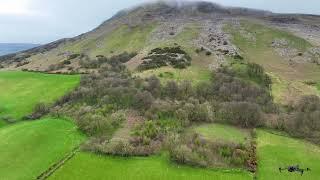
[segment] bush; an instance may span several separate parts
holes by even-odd
[[[234,72],[227,69],[220,69],[218,73],[215,73],[214,78],[214,82],[211,86],[203,88],[207,91],[201,93],[205,95],[204,99],[214,96],[216,100],[227,102],[248,102],[256,104],[260,106],[263,111],[268,113],[272,112],[276,112],[277,110],[273,103],[273,99],[268,89],[257,86],[249,82],[247,82],[236,77]]]
[[[176,82],[174,81],[168,81],[166,85],[163,90],[163,95],[166,97],[171,97],[169,98],[174,99],[178,97],[179,89],[179,88]]]
[[[63,63],[65,65],[70,65],[71,63],[71,61],[69,60],[64,60]]]
[[[84,113],[83,115],[79,115],[77,119],[76,118],[76,123],[79,129],[86,134],[90,136],[101,136],[107,134],[105,133],[110,133],[115,131],[120,126],[124,119],[123,115],[118,115],[104,116],[93,111],[94,112],[88,113]]]
[[[139,65],[138,69],[143,70],[152,69],[170,65],[175,68],[183,69],[191,65],[191,57],[183,50],[179,47],[166,47],[164,48],[158,48],[151,50],[147,57],[143,58],[144,61]]]
[[[271,88],[272,81],[270,77],[266,74],[265,75],[264,68],[258,64],[254,63],[248,63],[248,75],[252,78],[259,79],[260,83],[261,81],[263,85],[268,88]]]
[[[212,142],[202,138],[197,134],[191,134],[183,137],[177,136],[170,136],[167,141],[167,146],[170,155],[170,159],[180,164],[185,164],[193,166],[202,167],[228,167],[232,166],[235,167],[242,168],[246,167],[246,163],[249,159],[249,148],[247,147],[236,144],[232,144],[216,142],[212,141]]]
[[[285,128],[291,135],[300,137],[304,137],[309,139],[315,142],[320,143],[318,139],[319,137],[320,139],[320,118],[319,120],[320,114],[320,98],[317,96],[310,95],[312,96],[303,96],[298,103],[294,106],[293,110],[287,118],[289,118],[285,121],[286,123],[286,128]]]
[[[223,122],[243,127],[248,128],[256,127],[261,125],[263,120],[262,117],[262,113],[260,108],[257,104],[246,102],[225,102],[220,108],[218,113],[218,117],[221,122]]]
[[[72,54],[68,56],[67,60],[70,60],[68,61],[75,59],[75,58],[83,56],[82,54]]]
[[[50,107],[44,103],[40,103],[36,104],[33,110],[33,113],[29,116],[24,117],[23,119],[27,119],[32,120],[38,119],[44,116],[50,112]]]
[[[178,96],[180,100],[183,99],[188,99],[193,96],[194,96],[194,90],[190,81],[184,81],[180,83],[179,86],[179,91]]]
[[[16,68],[26,65],[30,63],[29,61],[23,61],[19,62],[16,66]]]
[[[158,97],[160,96],[161,92],[161,83],[159,79],[155,76],[154,75],[146,79],[146,83],[144,87],[144,90],[146,90],[150,92],[153,96],[157,98]]]
[[[63,63],[59,63],[61,64],[54,64],[50,65],[46,71],[50,71],[48,72],[53,71],[54,71],[62,69],[65,67]]]
[[[149,108],[153,104],[154,100],[154,99],[150,92],[146,91],[142,91],[144,92],[139,92],[135,95],[134,99],[134,103],[133,107],[140,110],[145,110]]]
[[[178,107],[179,106],[171,101],[167,100],[156,100],[152,105],[145,113],[145,117],[149,118],[150,119],[156,119],[154,120],[162,119],[171,118],[175,117],[175,112]]]

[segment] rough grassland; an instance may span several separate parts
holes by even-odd
[[[186,80],[192,82],[192,84],[198,84],[198,83],[207,81],[211,78],[211,74],[209,70],[204,69],[197,67],[193,66],[186,69],[175,69],[171,67],[164,67],[156,69],[148,70],[138,73],[139,76],[144,78],[149,77],[153,75],[155,75],[164,83],[171,80],[182,81]]]
[[[163,180],[196,179],[207,180],[205,179],[226,180],[233,180],[252,179],[251,174],[247,172],[234,170],[219,170],[199,169],[172,164],[165,158],[160,156],[146,157],[121,158],[119,157],[102,156],[86,153],[78,153],[76,156],[54,174],[48,179],[55,180],[61,180],[70,179],[85,180],[89,179],[94,180],[106,179],[119,180],[125,179],[130,180]]]
[[[51,75],[38,73],[20,72],[0,72],[0,120],[2,116],[9,116],[16,119],[19,119],[31,112],[36,104],[40,102],[49,103],[53,102],[60,97],[77,86],[80,80],[80,76],[76,75]]]
[[[23,122],[13,125],[4,127],[0,129],[0,179],[11,180],[29,180],[34,179],[44,171],[51,165],[55,163],[65,156],[69,152],[77,146],[84,140],[84,136],[78,132],[74,124],[68,121],[55,119],[50,119],[46,118],[41,120],[29,122]]]
[[[93,38],[89,37],[76,43],[71,44],[66,46],[66,49],[76,53],[84,52],[89,55],[93,57],[97,55],[104,55],[108,56],[114,54],[119,54],[125,51],[129,52],[133,52],[138,51],[145,47],[147,42],[147,39],[152,31],[156,26],[156,24],[149,24],[145,26],[130,27],[126,25],[123,25],[111,32],[105,36],[99,37],[95,37]]]
[[[223,142],[228,141],[226,142],[245,143],[250,137],[249,132],[243,129],[239,129],[235,127],[225,125],[215,124],[205,124],[203,125],[197,126],[192,128],[191,130],[198,133],[204,137],[212,140],[223,141]]]
[[[290,47],[295,48],[303,52],[306,48],[311,47],[310,43],[303,39],[295,36],[287,32],[274,29],[258,24],[250,23],[243,20],[242,25],[246,33],[249,33],[255,37],[256,41],[250,40],[239,31],[239,29],[228,25],[225,29],[233,35],[233,43],[242,50],[244,58],[249,61],[261,64],[272,77],[273,81],[273,93],[276,102],[284,104],[294,100],[301,95],[308,94],[317,94],[316,89],[302,83],[305,81],[310,80],[319,81],[320,77],[320,69],[315,64],[309,63],[297,63],[293,65],[287,60],[279,56],[271,46],[273,40],[278,39],[287,39],[290,43]]]
[[[137,75],[143,77],[148,77],[152,75],[156,75],[164,82],[171,80],[175,80],[179,81],[188,80],[195,84],[201,82],[210,80],[211,76],[211,73],[209,69],[209,65],[214,62],[213,56],[208,56],[196,54],[195,51],[196,47],[192,43],[199,35],[200,30],[198,24],[190,23],[192,24],[187,24],[183,31],[178,34],[178,35],[171,39],[162,41],[158,43],[152,44],[147,48],[147,50],[159,47],[166,47],[175,46],[176,43],[183,48],[192,58],[192,62],[191,67],[184,69],[175,69],[171,67],[164,67],[156,69],[144,71],[142,72],[138,72]]]
[[[273,179],[282,180],[299,180],[303,179],[310,180],[315,180],[319,179],[320,175],[320,162],[320,147],[311,144],[304,141],[291,138],[279,135],[269,133],[259,129],[258,134],[258,179],[263,180],[269,180]],[[289,173],[285,171],[281,174],[278,169],[280,167],[285,167],[291,165],[297,165],[297,164],[301,166],[301,168],[311,168],[311,171],[305,173],[302,177],[297,173]]]

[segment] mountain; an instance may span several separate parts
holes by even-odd
[[[0,43],[0,56],[13,53],[18,53],[16,52],[22,51],[33,48],[41,45],[37,44],[33,44],[21,43]]]
[[[214,69],[223,64],[230,62],[230,59],[239,58],[262,65],[272,77],[274,84],[275,97],[279,102],[286,103],[295,99],[298,94],[315,94],[319,93],[314,84],[320,83],[320,24],[320,16],[299,14],[278,14],[267,11],[233,7],[225,7],[217,4],[206,2],[184,2],[179,1],[170,3],[162,2],[145,4],[121,11],[98,27],[91,31],[70,39],[63,39],[25,51],[0,57],[2,67],[7,70],[18,69],[58,73],[73,72],[87,72],[89,66],[85,67],[88,61],[95,62],[98,57],[104,56],[109,57],[125,52],[137,54],[126,65],[135,72],[153,48],[166,47],[180,46],[191,56],[192,60],[190,71],[196,70],[196,74]],[[149,73],[145,70],[144,74]]]
[[[206,2],[169,1],[145,4],[121,11],[95,29],[74,38],[63,39],[27,50],[0,57],[0,179],[167,179],[293,179],[297,176],[307,179],[319,179],[320,141],[320,17],[315,15],[293,14],[276,14],[271,12],[244,8],[228,7]]]

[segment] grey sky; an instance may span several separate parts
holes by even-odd
[[[150,2],[147,0],[0,0],[0,42],[21,43],[19,42],[36,43],[45,43],[66,37],[71,37],[88,31],[94,28],[120,10],[144,2]],[[269,10],[281,13],[297,13],[320,14],[320,0],[255,0],[207,0],[228,6],[236,6],[261,9]]]

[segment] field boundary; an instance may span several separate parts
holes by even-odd
[[[78,151],[79,151],[80,147],[77,147],[73,149],[72,152],[68,153],[65,157],[60,160],[52,165],[45,171],[38,176],[37,177],[36,179],[39,180],[44,180],[48,178],[56,171],[61,167],[68,161],[75,156]]]

